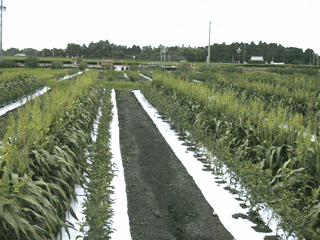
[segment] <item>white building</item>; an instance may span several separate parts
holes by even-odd
[[[249,60],[254,61],[264,61],[263,56],[251,56],[251,59]]]
[[[17,57],[26,57],[27,55],[23,53],[18,53],[13,56]]]

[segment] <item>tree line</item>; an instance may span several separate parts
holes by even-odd
[[[208,47],[175,46],[165,47],[165,54],[163,50],[164,46],[161,45],[157,47],[145,46],[141,47],[137,45],[130,47],[123,45],[119,45],[111,43],[107,40],[97,42],[91,42],[87,47],[86,43],[81,45],[73,43],[68,43],[66,49],[47,49],[37,50],[32,48],[28,48],[20,50],[16,48],[11,48],[3,51],[3,55],[8,56],[13,56],[18,53],[23,53],[28,56],[51,57],[67,57],[82,56],[87,59],[97,58],[114,59],[131,59],[155,61],[165,60],[170,61],[178,61],[203,62],[207,61]],[[217,62],[227,63],[238,62],[248,62],[252,56],[263,56],[265,61],[269,63],[272,61],[277,62],[283,62],[287,64],[299,63],[304,64],[316,64],[316,58],[318,57],[313,50],[309,48],[304,51],[300,48],[292,47],[285,47],[280,44],[274,43],[268,43],[260,41],[257,45],[253,41],[250,43],[236,42],[228,45],[224,43],[220,44],[216,43],[210,46],[210,62]],[[237,51],[240,47],[241,52]]]

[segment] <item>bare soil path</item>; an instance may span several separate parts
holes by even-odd
[[[203,196],[200,190],[160,133],[148,115],[143,109],[132,93],[128,91],[116,91],[116,96],[119,119],[121,152],[123,161],[128,203],[128,209],[132,239],[137,240],[177,239],[186,240],[190,239],[197,240],[211,239],[224,240],[230,240],[234,238],[224,227],[217,216],[213,216],[214,211]]]

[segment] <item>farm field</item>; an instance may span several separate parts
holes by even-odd
[[[29,86],[49,86],[53,89],[41,97],[29,100],[27,104],[4,117],[0,127],[6,126],[7,130],[1,135],[2,147],[0,151],[0,217],[2,221],[0,238],[19,239],[55,239],[62,226],[67,229],[66,212],[74,213],[69,203],[77,196],[73,187],[77,184],[85,188],[84,211],[85,219],[79,233],[84,239],[108,238],[114,232],[112,221],[114,214],[112,197],[115,191],[111,181],[117,174],[117,167],[112,161],[112,152],[110,148],[110,124],[112,116],[111,88],[116,89],[116,104],[118,109],[120,145],[126,188],[131,239],[232,239],[236,237],[221,221],[222,214],[214,215],[215,206],[209,201],[201,188],[178,158],[132,93],[133,89],[139,89],[146,98],[158,111],[163,121],[168,122],[185,144],[191,143],[188,151],[194,152],[206,172],[228,192],[233,192],[244,210],[242,214],[235,212],[232,218],[247,218],[256,225],[255,231],[261,232],[265,239],[276,239],[276,234],[267,227],[274,219],[287,236],[282,235],[283,239],[317,239],[319,235],[319,159],[319,74],[314,71],[289,71],[277,72],[273,69],[259,70],[220,66],[209,69],[204,66],[194,69],[182,65],[180,69],[172,72],[166,72],[161,69],[122,72],[104,71],[88,71],[72,79],[59,81],[54,71],[50,78],[27,74]],[[273,212],[269,222],[262,223],[257,213],[263,209],[269,209]],[[28,93],[12,91],[12,97],[3,99],[4,105]],[[93,124],[99,111],[100,116],[96,139],[92,139]],[[8,79],[23,85],[23,77],[12,77],[8,75]],[[199,151],[203,146],[207,149],[206,153]],[[153,79],[145,79],[140,73]],[[4,78],[2,82],[11,83]],[[206,159],[205,154],[213,156]],[[18,72],[13,75],[23,76]]]

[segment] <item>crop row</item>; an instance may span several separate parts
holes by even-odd
[[[27,69],[23,68],[19,69],[15,68],[7,68],[5,69],[1,69],[0,79],[0,83],[6,80],[14,77],[17,75],[25,74],[29,75],[33,75],[38,79],[43,80],[52,78],[56,78],[56,79],[67,75],[71,75],[79,71],[77,70],[79,69],[68,69],[70,70],[62,69],[54,69],[56,70],[48,69]]]
[[[285,108],[294,113],[299,113],[303,114],[303,123],[305,127],[311,120],[313,133],[319,134],[320,106],[320,94],[319,84],[315,83],[320,79],[315,77],[312,78],[304,76],[297,76],[290,78],[286,76],[276,76],[264,74],[258,74],[226,73],[222,70],[218,71],[208,71],[202,72],[190,71],[189,74],[184,72],[178,72],[173,75],[180,77],[181,76],[186,80],[198,77],[197,80],[201,80],[203,82],[210,88],[218,92],[233,91],[236,96],[240,98],[243,97],[248,101],[260,101],[264,103],[264,110],[269,111],[278,107]],[[275,81],[268,81],[272,78]]]
[[[228,89],[232,90],[236,92],[238,96],[244,95],[248,100],[255,99],[259,98],[260,99],[271,107],[278,107],[276,106],[288,107],[291,111],[303,114],[305,116],[310,114],[314,116],[320,111],[320,89],[316,91],[310,87],[317,85],[314,83],[307,88],[298,88],[293,87],[293,83],[289,86],[284,87],[283,85],[279,84],[271,84],[259,81],[259,74],[256,81],[251,81],[247,78],[242,75],[227,77],[222,74],[217,74],[215,80],[207,79],[206,84],[211,87],[219,91],[224,91]],[[300,82],[304,82],[302,78]]]
[[[110,123],[112,119],[112,114],[111,89],[108,88],[102,99],[101,116],[99,120],[98,132],[96,140],[89,149],[89,160],[86,166],[87,177],[90,178],[87,184],[86,199],[84,205],[85,211],[84,209],[85,218],[84,229],[89,229],[84,233],[85,239],[89,240],[102,239],[107,239],[113,230],[111,227],[112,223],[111,219],[113,215],[113,211],[111,206],[113,202],[111,196],[113,193],[113,187],[111,187],[111,182],[114,176],[114,167],[111,161],[112,155],[110,151]]]
[[[319,227],[317,218],[319,212],[320,166],[319,168],[320,145],[317,137],[311,135],[310,127],[303,127],[301,114],[294,114],[284,108],[278,107],[265,112],[263,101],[248,101],[244,98],[238,98],[232,91],[216,92],[204,85],[195,84],[166,75],[154,74],[152,84],[144,88],[144,93],[150,101],[154,94],[159,99],[152,104],[160,106],[161,110],[176,122],[177,128],[183,131],[188,130],[196,138],[202,141],[206,140],[209,145],[208,149],[215,149],[223,152],[233,160],[225,161],[238,175],[245,185],[254,190],[258,199],[266,201],[277,213],[283,217],[282,227],[289,232],[293,232],[308,239],[319,239]]]
[[[22,73],[24,74],[15,75],[14,77],[8,78],[0,83],[0,106],[2,106],[23,96],[27,94],[29,94],[35,91],[39,88],[44,86],[44,82],[42,81],[37,80],[33,75],[26,74]]]
[[[84,152],[90,141],[90,133],[92,129],[92,124],[97,112],[102,92],[101,86],[96,83],[97,73],[93,72],[79,77],[75,83],[63,89],[57,89],[46,95],[27,103],[25,108],[19,110],[17,121],[10,117],[7,133],[2,141],[0,152],[0,239],[54,239],[62,227],[69,227],[65,221],[65,211],[73,212],[70,205],[71,199],[75,199],[74,184],[81,184],[84,180],[83,175],[86,159]]]

